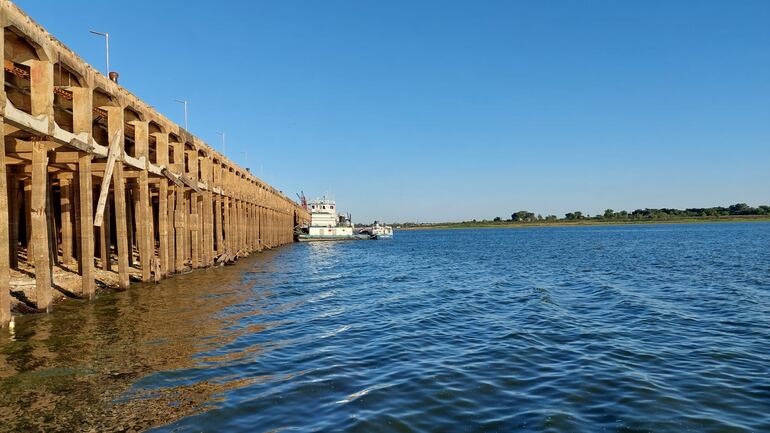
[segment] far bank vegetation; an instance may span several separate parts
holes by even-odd
[[[680,209],[665,208],[657,209],[652,208],[638,209],[633,211],[606,209],[603,213],[592,216],[581,211],[567,212],[562,218],[555,215],[544,215],[524,210],[517,211],[511,214],[509,218],[496,217],[491,220],[484,219],[458,222],[438,223],[393,223],[396,227],[407,228],[424,227],[428,228],[449,227],[480,227],[540,225],[582,225],[605,224],[621,224],[665,222],[694,222],[756,220],[770,220],[770,206],[764,205],[753,207],[745,203],[740,203],[725,207],[694,208]]]

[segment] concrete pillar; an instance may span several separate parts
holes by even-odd
[[[4,122],[0,117],[0,328],[9,323],[12,318],[10,308],[10,275],[11,263],[10,259],[9,226],[8,221],[10,208],[8,202],[8,193],[6,161],[5,157]]]
[[[87,154],[82,154],[78,160],[79,211],[78,215],[80,220],[79,229],[80,264],[82,283],[82,291],[84,296],[90,299],[94,297],[95,289],[94,254],[93,223],[93,192],[91,166],[92,156]]]
[[[32,242],[34,251],[33,261],[35,270],[36,288],[36,305],[40,310],[50,311],[52,296],[52,285],[51,252],[49,248],[49,225],[47,212],[48,186],[48,142],[33,141],[32,164],[31,217],[32,229]]]
[[[19,181],[15,175],[9,173],[8,178],[9,201],[8,206],[10,249],[10,267],[13,269],[18,269],[18,256],[20,209],[22,205],[22,198],[23,192],[19,188]],[[4,130],[0,130],[0,134],[4,134]],[[0,126],[2,126],[2,121],[0,118]]]
[[[154,255],[153,222],[153,214],[150,201],[149,178],[146,161],[145,166],[139,171],[138,184],[137,217],[136,222],[138,242],[140,252],[141,274],[141,280],[148,283],[151,279],[151,263],[153,263]],[[137,157],[149,160],[149,125],[147,121],[134,121],[134,135],[136,147]]]
[[[169,180],[164,177],[159,179],[158,210],[158,227],[159,249],[159,255],[161,274],[164,278],[168,276],[170,267],[169,254],[169,232],[168,205],[169,191],[168,184]],[[156,149],[157,163],[162,166],[168,166],[168,135],[165,133],[154,133],[156,141]]]
[[[222,225],[223,221],[222,216],[222,197],[220,194],[216,194],[215,198],[214,209],[214,214],[215,220],[214,220],[216,243],[216,255],[220,255],[224,253],[223,236],[223,229]]]
[[[74,249],[73,242],[73,229],[74,221],[73,217],[74,212],[72,191],[70,178],[60,178],[60,198],[61,220],[61,233],[62,263],[70,263],[73,259],[73,253]]]
[[[125,146],[124,136],[125,138],[123,107],[105,107],[108,113],[108,135],[111,141],[115,134],[118,134],[120,152],[120,156],[114,166],[112,180],[113,184],[115,212],[118,265],[119,283],[120,288],[126,289],[130,286],[129,267],[129,263],[130,245],[128,239],[128,229],[126,199],[125,180],[123,170],[123,158]]]
[[[223,224],[224,232],[224,239],[225,249],[232,253],[233,251],[232,238],[231,219],[230,206],[231,208],[230,199],[226,194],[223,198],[223,216],[224,220]]]

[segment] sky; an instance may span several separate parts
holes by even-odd
[[[453,1],[295,0],[207,2],[164,0],[122,2],[81,0],[17,0],[19,7],[98,70],[104,70],[104,43],[88,29],[110,32],[111,68],[121,74],[119,83],[175,122],[183,124],[183,107],[173,99],[188,99],[190,131],[221,151],[220,131],[226,132],[226,154],[289,196],[302,191],[310,198],[329,195],[358,222],[431,222],[505,218],[517,210],[559,215],[578,210],[591,215],[612,209],[709,207],[743,202],[756,205],[770,202],[770,1],[714,1]]]

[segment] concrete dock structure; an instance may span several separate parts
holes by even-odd
[[[0,0],[0,22],[3,26],[4,71],[0,101],[0,271],[0,327],[10,321],[12,298],[32,309],[48,312],[54,299],[61,294],[91,299],[95,292],[97,281],[126,289],[132,279],[149,282],[191,269],[213,266],[215,262],[292,242],[295,226],[311,218],[306,210],[162,115],[78,57],[8,0]]]

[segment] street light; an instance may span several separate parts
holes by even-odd
[[[226,137],[225,132],[218,132],[217,134],[221,136],[222,138],[222,154],[224,155],[226,151]]]
[[[184,116],[185,130],[189,131],[188,124],[188,101],[186,100],[180,100],[176,99],[173,101],[184,104]]]
[[[105,75],[109,75],[110,70],[109,55],[109,33],[105,32],[99,32],[91,30],[89,32],[95,35],[101,36],[105,38],[106,50],[106,68]]]

